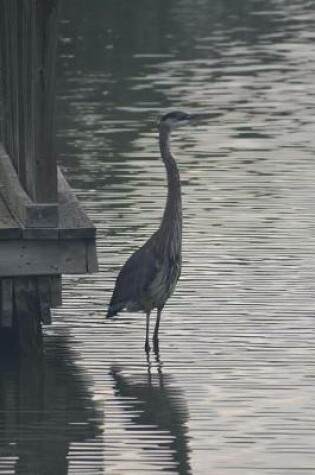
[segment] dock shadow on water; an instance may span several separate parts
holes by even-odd
[[[155,368],[149,359],[146,367],[141,374],[126,376],[126,368],[113,365],[110,369],[110,374],[114,381],[114,394],[121,402],[127,402],[123,406],[126,415],[130,421],[127,430],[135,433],[142,442],[142,448],[147,454],[151,464],[158,470],[166,471],[180,475],[188,475],[192,474],[190,462],[189,437],[187,424],[188,418],[188,409],[181,389],[174,385],[174,377],[164,373],[162,364],[157,357]]]
[[[0,474],[43,475],[62,475],[73,473],[77,474],[86,473],[82,464],[82,456],[87,460],[94,456],[93,466],[89,470],[90,474],[99,473],[98,469],[103,466],[102,453],[96,447],[97,439],[102,433],[97,421],[101,419],[100,411],[92,400],[88,387],[79,370],[73,362],[73,356],[67,348],[68,342],[61,338],[58,343],[46,341],[46,352],[37,358],[3,357],[0,361]]]

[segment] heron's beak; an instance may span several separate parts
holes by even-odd
[[[222,113],[218,112],[215,112],[211,113],[188,114],[187,120],[193,122],[198,121],[209,120],[218,118],[222,116]]]

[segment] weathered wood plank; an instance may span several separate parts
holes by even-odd
[[[54,118],[55,84],[56,77],[55,70],[56,60],[58,16],[60,0],[43,0],[39,1],[29,0],[0,0],[0,35],[2,72],[1,76],[3,109],[4,113],[2,124],[2,140],[20,179],[27,193],[35,203],[55,203],[57,199],[57,175],[56,164]]]
[[[31,200],[20,185],[17,173],[16,172],[9,157],[4,149],[3,145],[0,142],[0,191],[7,204],[8,207],[12,213],[21,223],[25,222],[26,216],[26,207],[32,204]]]
[[[39,276],[38,279],[39,301],[40,303],[41,319],[44,324],[51,324],[51,308],[56,307],[62,305],[62,275],[53,275],[51,276]]]
[[[26,207],[26,219],[24,224],[26,228],[31,228],[36,227],[47,228],[51,227],[54,228],[58,226],[58,205],[54,203],[33,203]]]
[[[2,74],[0,74],[0,105],[1,109],[0,120],[0,135],[1,139],[5,144],[6,140],[6,129],[7,107],[7,94],[3,91],[7,91],[6,82],[6,58],[5,35],[5,31],[4,27],[5,23],[5,15],[3,1],[5,0],[0,0],[0,9],[2,13],[0,16],[0,71],[2,71]]]
[[[59,227],[60,237],[66,239],[74,239],[78,237],[83,238],[94,238],[96,233],[96,229],[84,211],[82,210],[78,201],[58,166],[58,193],[59,215]]]
[[[17,161],[18,165],[17,169],[20,182],[25,190],[26,186],[26,145],[25,141],[26,137],[26,104],[29,98],[26,87],[27,83],[28,61],[28,54],[27,50],[29,46],[29,42],[27,41],[28,25],[29,21],[28,14],[28,0],[21,2],[17,0],[18,4],[18,9],[16,10],[17,20],[17,29],[16,33],[17,49],[17,68],[18,72],[17,79],[17,88],[16,95],[18,99],[18,114],[17,119],[18,123],[17,138],[18,142]]]
[[[49,276],[39,276],[37,279],[39,306],[40,317],[43,324],[51,324],[51,296],[50,292],[51,280]]]
[[[87,247],[90,240],[20,240],[1,241],[0,252],[0,276],[39,275],[53,275],[66,273],[80,274],[93,271],[88,265],[87,256]]]
[[[20,184],[19,179],[10,159],[4,149],[2,144],[0,142],[0,192],[5,200],[10,211],[23,227],[53,227],[53,228],[58,226],[58,207],[57,203],[38,204],[33,203],[32,201]]]
[[[0,289],[1,293],[0,300],[0,327],[5,328],[11,328],[13,325],[13,280],[10,278],[4,278],[0,280]]]
[[[59,229],[57,228],[32,228],[28,227],[30,228],[23,228],[22,231],[22,238],[25,239],[38,239],[45,240],[58,239],[59,237]]]
[[[58,241],[36,241],[12,240],[1,242],[0,269],[0,275],[3,276],[40,275],[51,274],[60,274],[60,257],[58,247]]]
[[[80,206],[80,204],[63,175],[58,167],[58,202],[59,228],[28,228],[23,230],[23,238],[28,239],[55,239],[59,238],[64,239],[94,239],[96,234],[96,229],[84,211]]]
[[[21,186],[16,172],[1,143],[0,144],[0,192],[3,196],[9,208],[23,227],[28,228],[25,234],[25,238],[37,238],[41,236],[44,238],[53,238],[58,236],[65,239],[86,238],[95,238],[96,230],[90,220],[81,208],[79,203],[59,168],[58,171],[58,198],[60,222],[58,234],[54,228],[57,228],[58,212],[58,208],[57,204],[34,204]],[[46,231],[39,231],[42,227]]]
[[[42,334],[40,320],[40,314],[38,292],[36,278],[32,277],[18,277],[13,280],[14,290],[14,304],[15,318],[18,330],[19,346],[22,352],[40,352],[42,349]]]
[[[18,90],[19,76],[20,73],[19,68],[18,39],[18,9],[17,0],[10,0],[10,23],[6,26],[9,31],[9,35],[11,54],[11,76],[12,96],[11,100],[12,114],[12,157],[14,161],[18,175],[20,166],[19,161],[19,148],[20,126],[20,107]]]
[[[22,231],[20,227],[16,221],[8,210],[6,205],[2,199],[0,194],[0,240],[5,239],[19,239],[22,235]]]
[[[91,240],[87,240],[86,243],[87,257],[87,272],[89,273],[93,273],[98,271],[98,265],[96,249],[95,242]]]
[[[88,240],[59,240],[61,267],[60,274],[67,273],[71,273],[76,274],[85,273],[89,272],[87,260],[87,248]]]
[[[50,276],[50,289],[51,303],[51,307],[54,308],[62,305],[62,276],[60,275],[56,275],[58,276],[52,275],[54,276]]]
[[[32,58],[33,54],[32,47],[32,43],[33,15],[32,11],[34,7],[32,0],[26,0],[24,3],[23,27],[24,39],[22,48],[24,61],[23,64],[24,81],[23,98],[23,105],[25,117],[24,130],[24,155],[25,165],[24,178],[22,182],[24,189],[28,190],[28,178],[32,170],[33,162],[30,158],[34,156],[35,151],[33,146],[34,142],[34,128],[33,123],[31,101],[32,103]],[[29,186],[33,186],[30,183]]]
[[[28,157],[28,161],[33,161],[27,178],[28,184],[27,190],[34,201],[40,203],[52,203],[57,201],[57,175],[56,164],[54,122],[55,78],[56,49],[57,41],[57,24],[59,0],[42,0],[38,2],[33,2],[32,54],[32,84],[31,94],[32,122],[34,126],[34,154]]]
[[[12,134],[12,109],[11,100],[12,96],[11,69],[11,52],[10,47],[9,32],[7,26],[9,19],[9,9],[10,5],[4,0],[1,1],[1,8],[2,14],[0,15],[1,19],[1,43],[2,47],[1,51],[2,55],[2,70],[3,72],[0,76],[2,78],[3,90],[3,139],[7,148],[11,153],[13,148],[12,145],[13,141]]]

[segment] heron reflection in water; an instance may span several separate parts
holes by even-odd
[[[146,374],[128,376],[123,376],[124,368],[113,366],[110,371],[111,375],[114,380],[114,390],[116,397],[128,400],[128,404],[122,404],[123,409],[129,414],[133,424],[129,429],[146,435],[151,430],[153,437],[148,438],[148,444],[153,443],[152,451],[156,451],[155,464],[158,459],[163,471],[168,469],[168,459],[171,466],[178,475],[191,475],[189,440],[187,424],[188,418],[188,409],[180,389],[174,386],[174,382],[171,376],[163,374],[162,368],[158,361],[157,373],[152,374],[150,364],[148,364]]]
[[[174,291],[181,272],[182,250],[182,211],[180,177],[177,166],[170,149],[170,136],[172,131],[179,126],[207,117],[205,114],[189,114],[178,111],[165,114],[159,122],[159,141],[161,156],[166,170],[168,191],[164,214],[159,228],[148,240],[145,244],[129,257],[119,273],[108,309],[107,318],[112,317],[125,308],[130,311],[144,311],[146,315],[146,328],[145,351],[150,352],[149,335],[150,314],[153,309],[157,308],[157,315],[153,337],[154,349],[158,352],[158,335],[162,311],[166,302]]]

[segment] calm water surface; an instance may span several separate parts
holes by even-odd
[[[112,474],[246,475],[315,474],[315,320],[315,164],[314,160],[315,52],[315,1],[302,0],[176,0],[100,1],[66,0],[63,11],[58,102],[58,146],[61,165],[98,230],[99,274],[88,276],[64,276],[64,305],[54,312],[54,323],[45,331],[46,351],[41,362],[20,365],[12,361],[0,373],[0,474]],[[175,294],[165,308],[162,320],[159,357],[147,359],[143,350],[145,321],[141,314],[126,313],[111,322],[103,321],[118,270],[127,257],[159,226],[165,199],[165,172],[158,156],[156,117],[169,108],[181,108],[188,111],[222,111],[222,119],[177,131],[172,143],[182,176],[184,213],[183,273]]]

